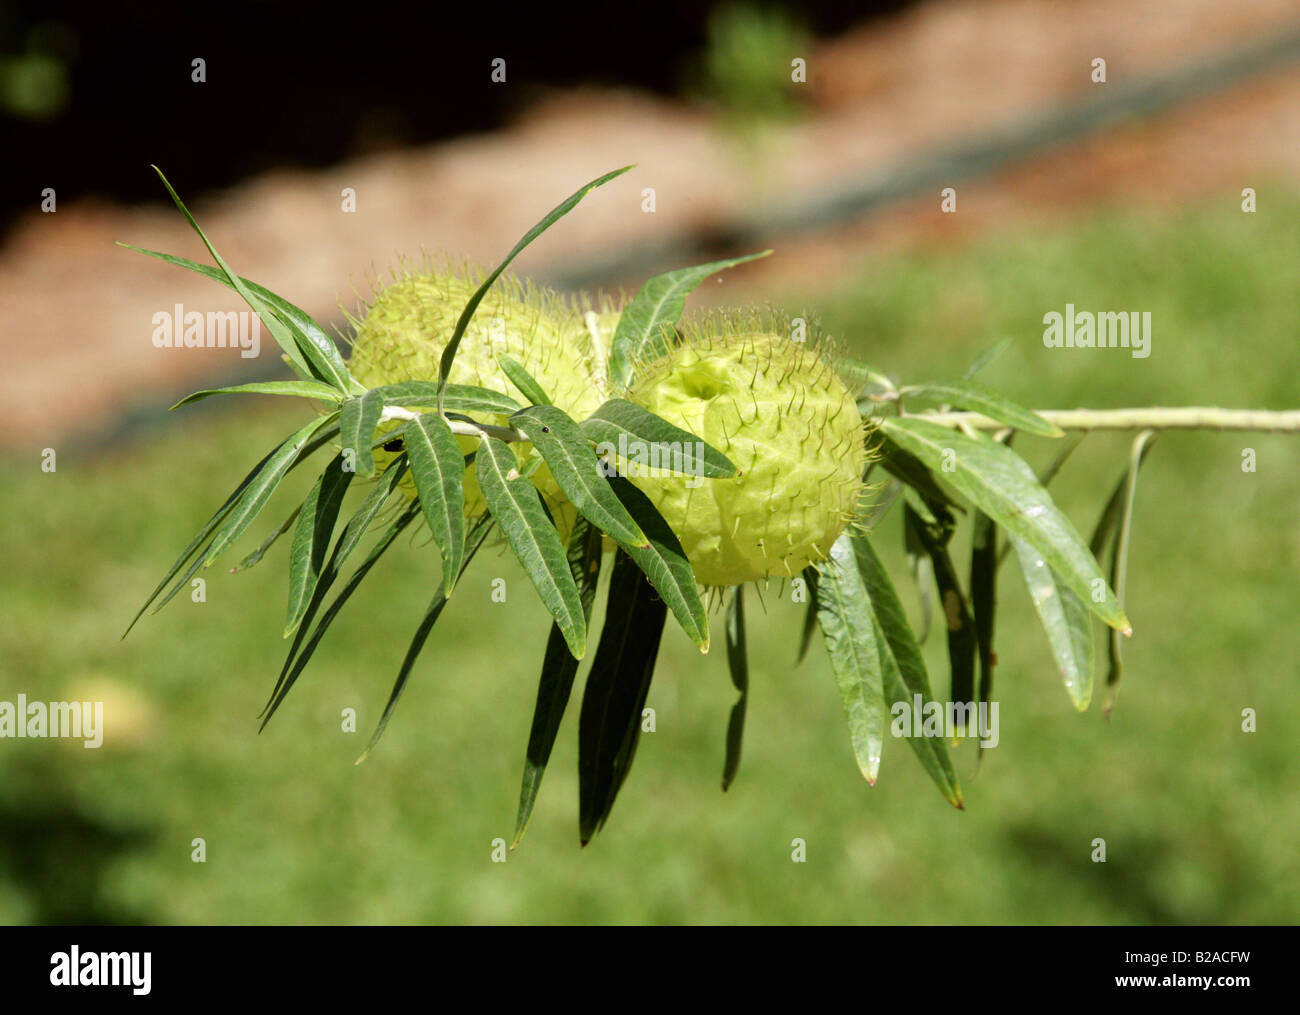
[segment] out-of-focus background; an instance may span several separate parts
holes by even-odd
[[[493,262],[546,210],[590,177],[633,162],[637,169],[598,191],[517,260],[519,270],[560,287],[630,291],[656,271],[771,246],[776,255],[707,282],[691,305],[767,301],[811,315],[860,357],[909,381],[954,376],[1001,338],[1012,344],[980,377],[1036,408],[1202,404],[1293,409],[1300,394],[1300,11],[1296,2],[969,0],[878,3],[667,4],[641,13],[476,6],[415,17],[377,4],[335,15],[313,5],[231,2],[217,19],[181,5],[139,1],[121,5],[0,3],[0,329],[4,486],[0,499],[0,700],[103,700],[108,728],[101,750],[50,740],[0,740],[0,922],[794,922],[1293,923],[1300,915],[1297,674],[1300,453],[1293,436],[1167,433],[1142,472],[1130,566],[1124,683],[1112,717],[1072,711],[1017,576],[1003,571],[998,641],[1001,743],[982,761],[958,751],[967,811],[948,808],[905,748],[890,742],[875,789],[857,774],[830,672],[818,650],[794,666],[801,609],[773,594],[751,602],[751,698],[742,771],[727,795],[718,790],[731,688],[720,651],[701,659],[679,631],[667,634],[650,698],[658,716],[605,831],[584,851],[576,844],[576,691],[525,844],[503,864],[491,862],[493,839],[510,836],[547,619],[508,554],[483,554],[448,607],[379,750],[355,767],[438,571],[433,549],[417,538],[392,551],[346,611],[266,734],[255,723],[283,656],[284,540],[251,572],[209,574],[205,603],[182,595],[119,642],[126,621],[197,527],[304,409],[256,400],[215,400],[167,415],[165,407],[196,387],[283,375],[268,335],[256,361],[227,350],[157,350],[150,341],[157,311],[238,309],[222,287],[115,246],[116,240],[207,260],[148,166],[162,166],[231,265],[342,330],[375,273],[423,249]],[[1152,312],[1152,355],[1043,348],[1042,315],[1065,306]],[[1127,457],[1127,437],[1093,435],[1053,486],[1059,503],[1088,532]],[[896,511],[881,524],[876,543],[898,576],[906,570]],[[298,501],[311,477],[294,475],[277,496],[267,527]],[[485,611],[509,611],[510,643],[479,633]],[[516,592],[494,606],[488,583],[502,575]],[[940,636],[930,637],[932,672],[946,673]],[[1026,439],[1020,450],[1045,463],[1053,449]],[[344,708],[357,709],[359,733],[341,731]],[[793,838],[806,841],[807,863],[790,862]]]

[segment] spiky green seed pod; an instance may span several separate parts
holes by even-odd
[[[682,340],[657,361],[641,365],[630,397],[648,410],[697,435],[724,452],[741,471],[737,478],[715,479],[675,475],[639,477],[629,468],[629,478],[651,498],[681,541],[701,584],[726,587],[771,576],[792,577],[809,564],[822,561],[852,518],[861,493],[867,455],[863,422],[852,394],[828,362],[828,349],[816,341],[796,342],[785,336],[781,319],[764,314],[757,317],[717,316],[686,328]]]
[[[550,290],[507,274],[501,276],[482,300],[461,341],[448,379],[452,383],[473,385],[521,397],[497,363],[503,353],[518,361],[547,393],[555,405],[579,420],[589,415],[605,401],[604,386],[593,355],[592,336],[577,305]],[[441,356],[463,310],[484,276],[476,269],[463,265],[435,269],[427,264],[422,272],[410,273],[379,289],[356,324],[349,370],[369,388],[406,380],[438,380]],[[533,477],[545,496],[563,536],[576,516],[543,465]],[[472,467],[465,476],[466,510],[473,517],[485,509]],[[532,446],[518,443],[514,447],[522,464]],[[460,437],[461,446],[468,454],[477,444],[473,437]],[[401,486],[409,497],[415,493],[409,475]],[[381,468],[392,455],[377,453],[376,460]],[[505,425],[504,416],[482,421]]]

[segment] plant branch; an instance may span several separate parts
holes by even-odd
[[[1150,407],[1142,408],[1103,410],[1080,409],[1072,410],[1038,410],[1038,416],[1064,430],[1134,430],[1203,429],[1223,431],[1247,431],[1300,433],[1300,410],[1278,411],[1208,407]],[[909,415],[953,428],[1003,429],[1005,424],[975,412],[955,411],[923,411]]]

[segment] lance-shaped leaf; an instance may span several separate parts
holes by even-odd
[[[580,660],[586,652],[586,621],[577,587],[568,567],[564,548],[554,527],[546,515],[537,489],[519,473],[515,455],[508,445],[494,438],[485,438],[480,441],[475,467],[480,489],[489,510],[500,526],[517,558],[562,632],[573,655]]]
[[[228,282],[258,315],[285,353],[294,369],[305,379],[315,377],[346,393],[351,392],[351,379],[336,347],[326,338],[323,345],[309,337],[295,335],[270,308],[240,277],[234,274],[209,240],[162,172],[153,166],[175,204],[201,239]]]
[[[439,384],[442,389],[446,388],[456,353],[469,322],[484,296],[497,279],[518,254],[547,229],[576,206],[588,192],[623,174],[633,167],[628,166],[603,175],[585,185],[554,208],[524,235],[506,257],[488,276],[471,297],[461,314],[440,360]],[[440,393],[439,412],[445,411],[445,403]]]
[[[972,380],[932,382],[902,388],[901,393],[906,397],[924,398],[946,403],[958,409],[973,411],[1018,430],[1046,437],[1062,437],[1063,431],[1031,410],[1019,405],[993,389]]]
[[[666,617],[666,608],[637,566],[620,549],[613,564],[605,622],[584,691],[579,724],[579,804],[580,842],[585,846],[605,822],[632,763],[640,732],[641,722]]]
[[[1121,516],[1127,488],[1130,469],[1126,467],[1113,490],[1093,531],[1089,544],[1090,549],[1094,556],[1100,559]],[[1152,446],[1151,440],[1142,441],[1138,459],[1139,466]]]
[[[525,432],[533,445],[541,455],[556,482],[580,514],[618,542],[637,547],[648,547],[648,540],[609,485],[598,458],[576,423],[561,410],[550,405],[536,405],[519,411],[510,417],[511,423]]]
[[[293,396],[330,401],[337,403],[342,401],[345,395],[331,385],[314,380],[255,382],[214,389],[207,389],[195,392],[187,396],[171,407],[173,409],[202,400],[215,395],[235,393],[268,394]]]
[[[221,525],[203,556],[203,567],[208,567],[233,544],[258,515],[290,468],[303,457],[313,438],[325,430],[333,431],[336,427],[337,412],[310,422],[298,431],[269,457],[257,475],[248,485]]]
[[[1087,709],[1092,696],[1095,657],[1090,614],[1088,609],[1070,589],[1060,582],[1039,551],[1023,540],[1012,536],[1010,541],[1015,550],[1030,597],[1048,639],[1059,672],[1072,703],[1081,712]]]
[[[1126,591],[1127,566],[1133,513],[1138,475],[1147,450],[1156,435],[1155,431],[1145,430],[1136,437],[1130,450],[1130,460],[1125,486],[1118,531],[1112,548],[1111,565],[1111,582],[1118,596],[1123,597]],[[1108,715],[1114,704],[1118,683],[1122,675],[1122,648],[1120,632],[1112,630],[1109,637],[1107,695],[1104,711]]]
[[[803,570],[801,576],[804,582],[808,601],[796,660],[796,664],[801,663],[810,646],[813,633],[817,627],[816,570],[810,566]]]
[[[733,684],[739,692],[739,697],[732,707],[728,722],[722,788],[725,793],[734,779],[740,763],[749,682],[743,599],[744,585],[734,587],[727,617],[726,630],[727,662]]]
[[[1012,341],[1009,337],[1000,340],[977,357],[964,372],[963,379],[969,380],[1012,345]]]
[[[951,701],[965,703],[974,701],[974,678],[977,641],[974,622],[947,547],[952,529],[946,522],[947,518],[937,522],[926,521],[910,504],[904,504],[905,523],[929,557],[945,621],[951,674]]]
[[[552,405],[550,397],[541,386],[518,361],[508,355],[503,354],[497,357],[499,365],[508,378],[532,405]]]
[[[608,371],[611,382],[617,387],[629,387],[638,361],[657,357],[667,351],[669,339],[683,312],[686,298],[706,278],[718,272],[771,254],[771,249],[754,254],[671,271],[651,278],[646,281],[633,299],[622,312],[612,342]]]
[[[587,439],[598,445],[599,452],[665,470],[710,478],[729,478],[738,475],[737,467],[722,453],[696,436],[651,413],[639,405],[623,399],[612,399],[603,404],[594,414],[579,425]]]
[[[817,584],[818,619],[848,724],[853,752],[860,770],[871,786],[876,784],[883,745],[886,711],[884,688],[884,670],[887,664],[883,654],[884,640],[873,615],[864,583],[858,568],[850,537],[846,532],[832,545],[829,565],[819,574]]]
[[[288,637],[299,625],[315,590],[344,496],[353,477],[353,473],[343,468],[345,457],[341,452],[324,470],[301,507],[290,553],[289,568],[289,591],[287,615],[283,636]]]
[[[969,585],[979,667],[979,701],[987,707],[991,699],[993,683],[994,657],[993,644],[996,601],[997,546],[996,529],[991,520],[981,511],[974,514]]]
[[[523,407],[508,395],[489,389],[470,385],[448,384],[444,393],[444,407],[449,411],[498,415],[509,415]],[[409,380],[381,386],[372,390],[382,398],[385,405],[432,408],[437,406],[439,389],[437,382]]]
[[[243,558],[239,564],[230,569],[230,573],[246,570],[256,565],[261,560],[272,545],[293,526],[303,506],[299,504],[277,528],[273,530],[261,544]]]
[[[340,570],[333,559],[328,567],[328,583],[323,578],[317,587],[317,593],[301,625],[279,681],[265,709],[259,732],[265,728],[305,668],[320,642],[338,614],[373,566],[401,532],[419,513],[418,505],[410,503],[372,547],[356,570],[321,617],[311,634],[294,657],[297,647],[327,590]]]
[[[525,833],[571,692],[579,661],[573,657],[558,626],[552,623],[543,661],[525,761],[512,849],[517,846]],[[599,529],[579,518],[571,534],[567,554],[570,570],[578,587],[585,618],[589,621],[598,583],[603,547],[603,537]]]
[[[945,504],[948,508],[961,509],[939,484],[923,462],[885,434],[880,441],[878,449],[881,465],[895,478],[913,489],[928,502]]]
[[[411,671],[447,601],[445,590],[439,589],[435,594],[407,650],[383,712],[366,748],[355,763],[360,764],[364,762],[381,738],[406,687]],[[477,520],[466,538],[466,554],[458,576],[462,576],[486,537],[493,523],[490,516],[484,515]]]
[[[384,405],[383,397],[372,390],[344,402],[340,409],[340,437],[344,450],[353,452],[351,464],[356,474],[368,478],[375,474],[375,464],[371,448],[375,433]]]
[[[991,517],[999,527],[1031,543],[1064,581],[1105,623],[1124,632],[1132,629],[1115,594],[1105,582],[1096,561],[1069,520],[1059,510],[1027,464],[1012,450],[989,440],[975,439],[917,417],[883,418],[881,425],[892,439],[940,473],[955,489]]]
[[[261,714],[265,715],[277,698],[307,636],[307,630],[346,561],[386,503],[407,469],[407,457],[402,453],[391,462],[347,524],[338,539],[328,562],[322,571],[268,701]],[[412,504],[409,511],[418,513],[418,504]],[[298,673],[305,665],[305,658],[298,667]]]
[[[330,382],[329,387],[339,393],[361,393],[365,389],[349,373],[338,348],[325,332],[306,312],[272,291],[244,277],[237,279],[250,292],[265,303],[289,329],[300,348],[315,348],[324,365],[311,372],[321,376],[346,379],[346,388]],[[222,269],[200,264],[191,260],[150,250],[119,242],[118,245],[203,275],[237,291],[233,276]]]
[[[897,714],[900,705],[909,712],[915,712],[914,698],[920,696],[922,714],[928,704],[935,701],[920,648],[909,624],[898,593],[868,538],[862,535],[850,536],[858,567],[877,625],[887,645],[887,652],[881,653],[885,661],[883,682],[886,704]],[[962,793],[943,738],[925,736],[914,725],[912,735],[906,738],[922,765],[948,801],[957,808],[963,808]]]
[[[450,595],[465,559],[465,499],[463,486],[465,469],[464,454],[446,422],[435,413],[418,416],[406,429],[403,437],[422,511],[441,553],[445,594]]]
[[[649,540],[649,546],[640,548],[625,544],[622,548],[645,574],[687,634],[704,654],[708,651],[710,638],[706,611],[693,570],[678,538],[647,496],[629,481],[621,477],[610,477],[609,484]]]

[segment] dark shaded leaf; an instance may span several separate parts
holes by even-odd
[[[734,586],[726,624],[726,641],[728,666],[733,684],[739,692],[739,697],[731,709],[726,736],[726,751],[721,789],[725,792],[734,780],[740,762],[749,683],[742,586]]]

